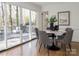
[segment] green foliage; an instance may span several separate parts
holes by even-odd
[[[53,23],[57,21],[56,16],[51,16],[53,17],[50,17],[48,21],[50,22],[48,23]]]
[[[29,17],[27,16],[25,16],[24,19],[25,24],[29,24]]]
[[[18,15],[18,7],[16,7],[16,18],[17,26],[19,26]]]

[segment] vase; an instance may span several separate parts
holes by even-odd
[[[53,30],[54,30],[54,23],[50,23],[50,29]]]

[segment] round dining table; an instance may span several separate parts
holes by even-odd
[[[51,33],[52,35],[52,33],[56,35],[56,36],[60,36],[64,34],[65,33],[67,32],[64,30],[54,30],[56,31],[49,30],[45,30],[46,33]]]
[[[51,50],[60,50],[60,48],[59,47],[55,45],[55,42],[59,35],[60,36],[61,36],[65,33],[67,32],[64,30],[54,30],[56,31],[49,30],[45,30],[46,33],[55,34],[56,38],[53,39],[53,41],[52,46],[48,46],[47,48]],[[53,37],[52,36],[52,38],[53,38]]]

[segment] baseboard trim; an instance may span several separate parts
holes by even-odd
[[[79,43],[79,42],[76,41],[72,41],[72,43]]]

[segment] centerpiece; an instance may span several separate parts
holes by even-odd
[[[54,23],[57,22],[56,16],[52,16],[48,19],[49,21],[51,31],[52,30],[54,30]]]

